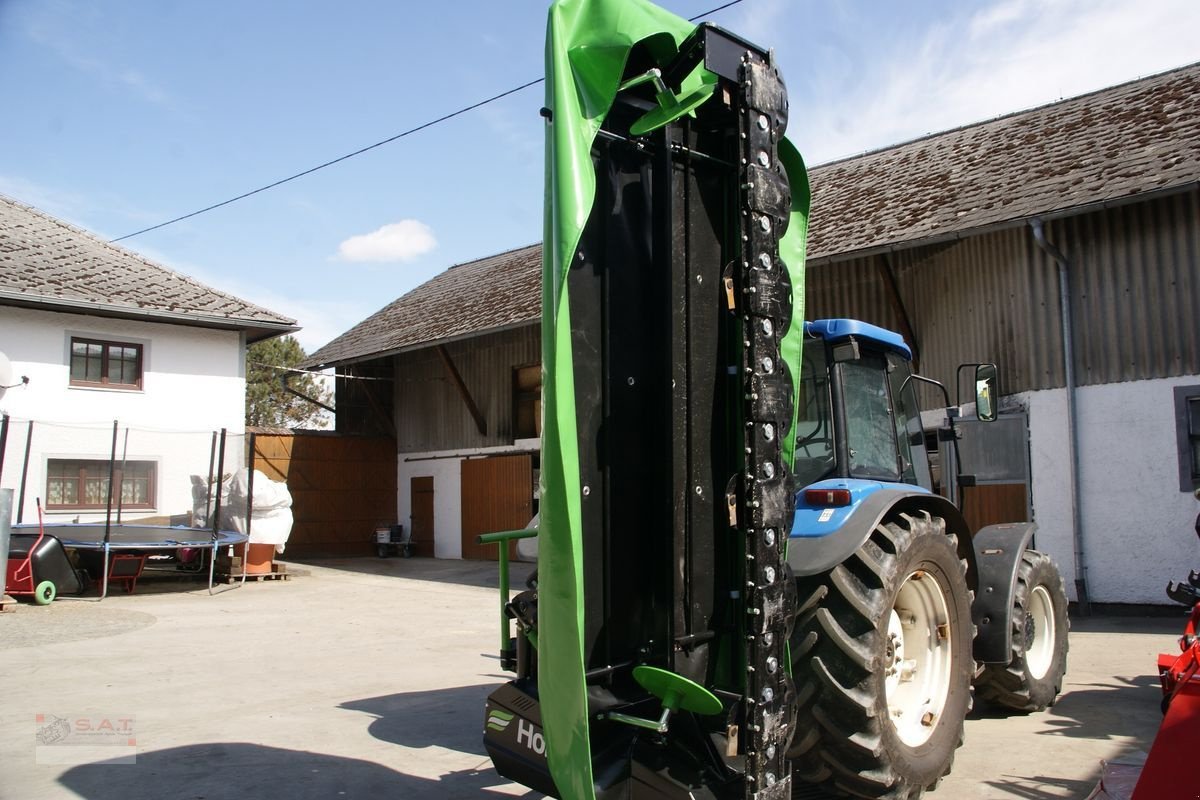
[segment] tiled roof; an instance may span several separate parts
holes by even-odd
[[[837,259],[872,250],[931,239],[1086,206],[1124,200],[1136,195],[1200,182],[1200,63],[1187,67],[975,125],[966,126],[814,168],[810,173],[813,193],[808,252],[810,259]]]
[[[0,305],[18,305],[56,310],[246,330],[251,341],[297,329],[294,320],[210,287],[9,198],[0,195]]]
[[[312,354],[305,362],[310,365],[329,365],[402,350],[428,343],[539,321],[541,308],[541,244],[535,244],[452,267],[401,297]]]
[[[906,246],[1099,204],[1126,201],[1138,195],[1196,185],[1200,180],[1200,63],[1163,74],[811,168],[813,197],[808,249],[809,262],[844,259],[887,248]],[[540,318],[540,244],[453,267],[370,317],[312,355],[310,365],[357,360]]]

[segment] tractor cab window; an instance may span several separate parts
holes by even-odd
[[[867,358],[840,364],[846,420],[846,434],[849,459],[848,470],[851,477],[890,481],[898,481],[901,477],[897,456],[896,427],[893,421],[887,371],[880,358]]]
[[[895,417],[896,432],[903,471],[902,481],[932,490],[932,482],[919,404],[914,382],[906,379],[912,374],[910,363],[896,354],[889,354],[889,380],[896,412]]]
[[[797,487],[803,487],[823,479],[833,472],[836,462],[831,416],[831,406],[825,341],[818,339],[808,339],[804,346],[797,406],[795,461],[793,471]]]

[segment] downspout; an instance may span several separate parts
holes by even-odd
[[[1069,461],[1069,495],[1072,518],[1072,536],[1074,555],[1075,587],[1079,612],[1083,616],[1090,616],[1090,604],[1087,587],[1087,567],[1078,494],[1080,466],[1078,428],[1076,418],[1076,381],[1074,369],[1074,355],[1070,301],[1069,262],[1065,255],[1052,243],[1047,240],[1041,218],[1034,218],[1028,221],[1035,240],[1040,249],[1056,262],[1058,271],[1064,368],[1067,396],[1066,419],[1070,442],[1068,453]]]

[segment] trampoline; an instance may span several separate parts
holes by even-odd
[[[247,542],[248,534],[231,531],[170,526],[117,523],[107,525],[103,522],[92,523],[48,523],[44,525],[45,535],[54,537],[67,549],[102,551],[103,557],[101,600],[107,595],[109,579],[109,562],[111,552],[124,550],[153,551],[173,550],[188,548],[211,551],[209,562],[209,593],[213,592],[216,549]],[[37,532],[37,524],[19,524],[11,526],[13,534]]]

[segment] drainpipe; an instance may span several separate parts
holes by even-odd
[[[1074,356],[1070,302],[1069,261],[1057,247],[1046,239],[1041,218],[1034,218],[1028,221],[1035,240],[1040,249],[1056,262],[1058,270],[1063,353],[1067,398],[1067,426],[1070,438],[1069,455],[1069,494],[1072,517],[1072,536],[1074,553],[1075,585],[1079,612],[1083,616],[1090,616],[1090,605],[1087,588],[1087,568],[1078,491],[1080,467],[1078,429],[1076,419],[1076,380],[1074,370]]]

